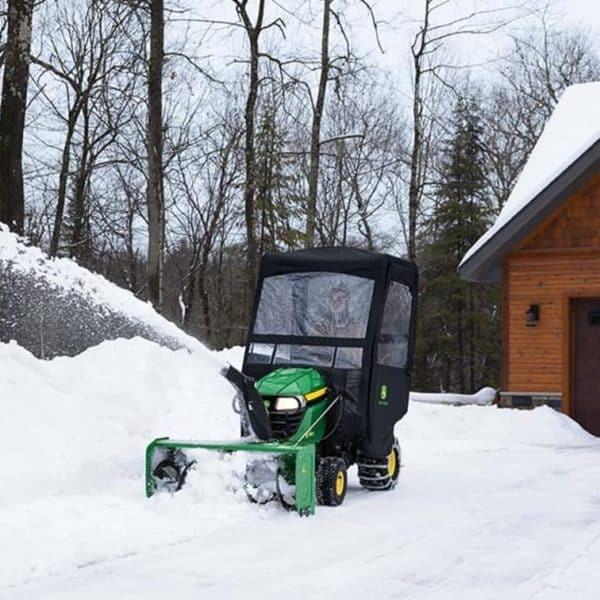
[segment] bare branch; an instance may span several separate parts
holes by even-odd
[[[381,42],[379,33],[378,24],[373,9],[369,3],[365,0],[360,0],[361,4],[363,4],[366,8],[369,13],[371,20],[372,25],[374,30],[377,43],[380,50],[383,55],[385,52]]]

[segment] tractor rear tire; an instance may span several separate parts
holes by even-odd
[[[358,474],[361,485],[363,488],[374,491],[381,491],[390,490],[394,488],[398,480],[401,463],[401,450],[397,440],[395,440],[391,452],[387,457],[381,458],[373,458],[361,456],[358,463]]]
[[[316,476],[316,495],[317,501],[320,505],[331,506],[338,506],[343,503],[347,489],[347,469],[345,461],[338,457],[325,457],[320,459],[317,469]]]

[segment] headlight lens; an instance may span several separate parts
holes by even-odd
[[[273,405],[274,410],[278,411],[287,412],[295,412],[301,409],[305,405],[305,401],[302,397],[294,396],[288,397],[279,397],[275,398]]]

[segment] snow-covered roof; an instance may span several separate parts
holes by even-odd
[[[574,185],[581,184],[597,169],[599,153],[600,127],[600,81],[570,86],[564,92],[533,150],[512,192],[494,224],[466,253],[459,266],[460,275],[467,279],[479,281],[496,280],[499,274],[499,263],[502,254],[520,240],[557,208],[557,204],[567,199]],[[584,156],[588,156],[585,163],[578,164]]]

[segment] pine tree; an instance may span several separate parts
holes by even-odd
[[[273,102],[268,102],[261,116],[256,137],[256,171],[255,175],[256,187],[255,203],[258,230],[257,237],[260,253],[293,249],[298,247],[303,240],[304,233],[296,226],[300,221],[301,199],[294,192],[297,187],[292,180],[295,175],[288,160],[286,161],[284,149],[286,141],[277,118],[276,108]]]
[[[416,383],[423,388],[439,388],[449,391],[472,393],[485,384],[496,385],[499,369],[497,291],[494,287],[477,286],[461,280],[457,274],[457,266],[467,250],[489,228],[491,212],[486,201],[485,173],[480,140],[482,135],[481,120],[475,99],[466,96],[456,102],[450,127],[451,131],[444,147],[440,163],[440,179],[431,221],[425,237],[421,239],[421,260],[424,288],[421,298]]]

